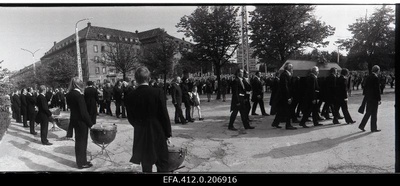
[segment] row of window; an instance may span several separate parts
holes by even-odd
[[[112,68],[109,68],[109,74],[114,74],[116,70],[116,73],[119,73],[119,71]],[[101,67],[96,67],[95,69],[95,73],[98,74],[100,74],[100,68]],[[102,68],[102,74],[107,74],[106,67],[102,67],[101,70]],[[129,74],[133,74],[133,71],[130,71]]]

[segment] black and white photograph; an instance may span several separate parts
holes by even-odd
[[[207,174],[229,174],[222,177],[163,177],[159,182],[200,183],[204,182],[233,183],[240,181],[234,174],[398,174],[398,150],[396,146],[396,133],[399,127],[395,120],[395,89],[396,34],[395,30],[397,5],[392,3],[350,4],[333,4],[327,4],[249,4],[230,3],[222,4],[66,4],[0,4],[0,172],[50,173],[89,173],[160,174],[182,175],[194,173]]]

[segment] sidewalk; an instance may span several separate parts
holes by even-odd
[[[394,173],[394,135],[394,89],[387,88],[382,96],[382,103],[378,112],[378,128],[383,130],[378,133],[369,133],[369,122],[366,127],[366,132],[361,132],[357,127],[363,116],[356,112],[362,99],[361,91],[353,91],[353,96],[349,98],[349,112],[357,123],[352,125],[345,124],[333,125],[331,120],[323,121],[324,126],[306,129],[302,128],[292,131],[272,128],[271,123],[275,116],[249,116],[254,120],[251,125],[257,127],[252,130],[244,130],[239,115],[234,124],[239,131],[227,131],[230,101],[223,102],[215,99],[215,94],[211,102],[207,102],[205,96],[202,96],[202,110],[205,120],[200,122],[195,111],[196,122],[185,125],[173,124],[174,108],[168,99],[168,109],[171,121],[173,135],[172,140],[173,145],[186,148],[187,152],[183,168],[177,172],[212,172],[276,173]],[[50,130],[48,134],[49,141],[54,144],[51,146],[45,146],[40,143],[40,135],[32,136],[29,132],[29,128],[23,128],[21,124],[12,122],[7,132],[0,143],[0,172],[38,172],[42,171],[51,172],[73,172],[77,171],[100,172],[141,172],[141,166],[128,163],[132,153],[133,135],[133,128],[126,119],[120,119],[101,114],[97,119],[98,123],[108,124],[117,123],[118,130],[116,138],[106,149],[113,153],[110,157],[112,162],[104,156],[99,156],[91,161],[94,166],[88,169],[76,169],[74,146],[74,141],[62,139],[67,133],[61,129],[54,131]],[[93,155],[100,151],[100,147],[94,144],[89,135],[88,152]],[[267,111],[269,111],[269,94],[264,101]],[[63,116],[68,116],[68,112],[62,112]],[[256,113],[260,114],[259,107]],[[40,131],[39,127],[35,130]]]

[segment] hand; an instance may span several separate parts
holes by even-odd
[[[261,97],[261,95],[259,95],[256,97],[260,99]]]
[[[240,103],[237,103],[236,106],[240,106]]]
[[[348,98],[347,98],[343,100],[346,102],[348,102]]]
[[[315,104],[318,102],[315,100],[313,100],[312,103]]]
[[[290,99],[292,98],[288,99],[288,104],[291,104],[292,103],[292,99]]]
[[[169,138],[167,138],[167,145],[170,145],[171,143],[171,139]]]
[[[379,100],[378,105],[381,105],[381,101],[380,102]]]

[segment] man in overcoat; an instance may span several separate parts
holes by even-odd
[[[41,143],[44,145],[51,145],[53,144],[49,142],[47,138],[48,130],[49,116],[50,118],[52,114],[50,110],[49,109],[48,102],[45,96],[46,91],[46,87],[43,85],[42,84],[39,88],[39,91],[40,93],[37,98],[36,104],[38,108],[38,112],[36,117],[35,120],[36,123],[40,123],[40,129]]]
[[[156,164],[157,172],[169,172],[168,167],[168,145],[169,139],[172,135],[170,121],[166,105],[165,97],[162,89],[149,86],[150,72],[146,67],[139,67],[135,73],[135,78],[138,84],[137,89],[127,95],[126,101],[128,121],[134,128],[133,154],[129,162],[136,164],[141,164],[143,172],[152,172],[152,165]]]
[[[96,124],[97,110],[97,102],[99,101],[97,89],[95,87],[94,89],[94,84],[92,81],[88,81],[87,84],[87,86],[84,91],[84,95],[86,106],[92,122],[92,124]]]

